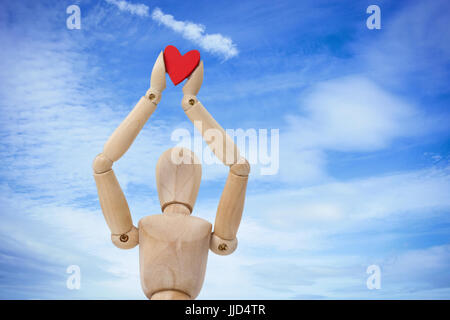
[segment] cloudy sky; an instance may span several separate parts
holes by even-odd
[[[278,169],[274,174],[263,174],[268,165],[259,158],[252,168],[245,209],[238,236],[239,248],[230,256],[209,255],[206,277],[199,299],[409,299],[450,298],[450,90],[450,4],[446,1],[237,1],[43,1],[1,1],[0,6],[0,212],[0,299],[145,299],[139,283],[138,248],[126,251],[114,248],[99,205],[91,165],[106,140],[148,88],[152,66],[161,49],[172,43],[183,53],[193,49],[199,50],[205,65],[204,83],[198,97],[223,127],[229,129],[268,130],[268,145]],[[155,163],[163,151],[177,144],[170,137],[178,128],[195,132],[181,109],[181,88],[173,86],[168,77],[167,87],[159,106],[127,154],[113,166],[128,200],[135,224],[146,215],[160,213],[154,178]],[[228,170],[220,165],[203,165],[203,179],[194,214],[212,222]],[[81,30],[66,28],[66,8],[74,3],[81,8]],[[381,30],[368,30],[366,7],[376,3],[381,9]],[[66,269],[73,264],[81,268],[81,289],[68,290]],[[368,290],[366,269],[373,264],[381,269],[381,289]]]

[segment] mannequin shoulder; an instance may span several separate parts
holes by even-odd
[[[142,218],[139,222],[139,232],[144,233],[152,237],[172,241],[181,237],[186,238],[184,241],[188,239],[200,239],[209,236],[212,230],[212,224],[206,220],[195,216],[190,216],[182,214],[156,214],[158,215],[153,215]]]

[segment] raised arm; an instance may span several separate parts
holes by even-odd
[[[247,160],[241,156],[237,147],[225,131],[215,120],[196,97],[200,89],[203,79],[203,63],[201,61],[188,80],[183,88],[184,96],[182,102],[182,106],[186,114],[200,132],[212,151],[225,165],[229,166],[230,170],[228,176],[217,210],[213,234],[211,240],[210,249],[217,254],[222,255],[227,255],[233,252],[237,246],[237,240],[236,235],[238,230],[242,215],[250,166]]]
[[[135,247],[138,243],[138,231],[133,225],[127,201],[119,184],[112,168],[113,163],[122,157],[122,156],[129,148],[146,122],[155,110],[161,98],[161,94],[165,87],[165,67],[162,51],[156,61],[152,71],[150,88],[124,120],[112,134],[105,144],[103,150],[94,160],[93,167],[101,208],[107,224],[111,232],[111,238],[113,243],[118,247],[124,249],[129,249]]]

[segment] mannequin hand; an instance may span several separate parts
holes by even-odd
[[[192,107],[197,101],[196,95],[197,95],[201,87],[203,79],[203,60],[199,64],[189,77],[186,83],[183,87],[184,96],[182,100],[182,106],[185,112]]]
[[[157,104],[161,101],[162,92],[166,87],[166,72],[163,54],[163,52],[161,52],[158,57],[153,67],[151,76],[150,87],[145,96],[154,103]]]

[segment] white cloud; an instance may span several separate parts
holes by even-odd
[[[232,58],[238,55],[238,50],[236,45],[230,38],[218,33],[214,34],[209,34],[205,33],[206,28],[204,25],[195,23],[188,21],[180,21],[175,19],[173,15],[166,14],[159,8],[155,8],[152,12],[151,17],[153,20],[169,28],[175,32],[180,34],[184,38],[195,43],[206,51],[221,57],[225,60]],[[149,7],[144,4],[133,4],[123,0],[107,0],[105,1],[116,6],[122,11],[126,11],[139,16],[144,17],[149,16]]]
[[[388,257],[367,257],[363,254],[336,253],[330,252],[323,254],[302,254],[272,257],[264,256],[249,258],[242,255],[238,258],[245,260],[244,264],[236,259],[235,264],[240,264],[240,268],[233,270],[233,276],[229,281],[235,287],[240,287],[244,298],[259,299],[406,299],[447,299],[450,292],[449,286],[450,280],[448,273],[450,253],[448,245],[440,245],[417,250],[410,250]],[[381,290],[368,290],[366,286],[367,279],[366,268],[372,264],[378,264],[381,269]],[[209,278],[212,289],[222,286],[227,294],[228,287],[219,274]],[[214,297],[221,296],[213,290]],[[254,293],[247,296],[245,292]]]
[[[207,281],[201,297],[221,297],[232,298],[233,288],[239,286],[242,290],[242,298],[270,299],[311,298],[385,298],[448,297],[450,280],[444,271],[448,269],[450,255],[448,245],[413,250],[396,248],[415,236],[420,236],[425,231],[407,227],[412,220],[429,223],[433,218],[444,221],[442,212],[450,211],[450,200],[447,193],[450,188],[450,168],[435,168],[343,182],[327,183],[313,187],[272,190],[268,192],[248,195],[242,223],[238,234],[239,246],[230,263],[221,257],[210,256]],[[366,267],[377,263],[382,269],[382,290],[377,292],[366,289]],[[197,214],[212,221],[214,212],[211,212],[212,203],[206,203],[197,208]],[[230,268],[233,276],[224,281],[220,271]],[[379,252],[375,248],[386,248]]]
[[[145,17],[149,15],[149,8],[147,5],[143,4],[135,4],[122,0],[104,0],[107,2],[116,6],[122,11],[126,11],[139,16]]]
[[[313,148],[342,151],[370,151],[377,150],[387,147],[395,138],[415,135],[422,129],[415,107],[385,90],[365,77],[357,76],[339,78],[319,83],[312,88],[301,102],[303,116],[292,116],[287,119],[298,140],[297,145],[307,149]]]
[[[352,75],[315,83],[303,90],[299,100],[289,101],[292,111],[284,119],[284,123],[280,128],[280,167],[279,176],[260,176],[260,164],[252,165],[252,179],[260,179],[267,181],[280,178],[284,182],[308,184],[320,183],[328,180],[327,166],[329,162],[327,156],[328,151],[368,153],[386,149],[392,146],[397,140],[431,134],[435,129],[436,118],[420,112],[420,108],[416,105],[385,88],[367,77],[360,75]],[[259,85],[259,90],[270,89],[272,80],[264,78]],[[290,74],[282,74],[283,77],[290,76],[289,81],[294,83],[294,87],[304,87],[305,83],[294,79]],[[248,92],[254,93],[257,89],[245,82],[239,82],[236,87],[245,87]],[[223,93],[218,91],[207,97],[209,102],[214,100],[212,96],[222,97]],[[278,108],[279,101],[273,101]]]
[[[401,227],[401,225],[395,226],[393,220],[402,224],[411,219],[427,220],[436,213],[450,211],[450,199],[447,194],[450,187],[450,167],[432,168],[377,177],[358,179],[345,182],[330,182],[308,187],[299,186],[287,188],[272,189],[268,192],[249,193],[247,196],[243,218],[238,235],[241,244],[249,254],[256,249],[261,249],[290,252],[294,255],[298,253],[307,252],[311,253],[347,244],[344,239],[336,243],[335,236],[378,231],[383,242],[391,236],[393,240],[398,235],[382,233],[388,227],[384,224],[389,221],[389,228]],[[195,214],[210,221],[214,221],[216,203],[211,200],[197,205]],[[378,239],[377,234],[370,239]],[[353,240],[349,239],[349,246]],[[358,247],[358,243],[351,246]]]
[[[366,77],[356,75],[317,83],[303,93],[298,112],[286,116],[287,127],[280,134],[280,171],[281,177],[284,181],[319,182],[327,178],[326,168],[327,162],[325,151],[358,152],[370,152],[384,149],[392,145],[396,139],[421,135],[429,133],[432,128],[433,121],[418,112],[418,108],[410,103],[389,92]]]
[[[218,34],[205,34],[206,26],[187,21],[180,21],[175,19],[172,15],[163,13],[161,9],[155,8],[152,13],[152,19],[180,34],[186,39],[191,41],[197,44],[205,50],[214,54],[221,56],[226,60],[238,55],[238,51],[236,45],[232,42],[231,38]]]
[[[395,252],[395,247],[406,241],[402,232],[412,220],[430,223],[432,218],[443,217],[450,208],[448,193],[450,186],[450,167],[446,167],[407,172],[341,182],[331,182],[309,187],[293,187],[248,194],[242,222],[238,233],[239,247],[235,254],[225,259],[211,254],[208,263],[207,279],[200,298],[236,298],[235,286],[242,288],[240,298],[272,299],[309,298],[384,298],[445,297],[449,291],[436,291],[448,278],[442,273],[448,266],[448,246]],[[366,289],[366,267],[372,264],[379,264],[383,273],[383,290],[375,292]],[[215,201],[198,203],[195,214],[210,221],[214,220]],[[405,237],[411,237],[422,234],[423,230],[410,229]],[[225,282],[221,273],[225,270],[233,270]],[[372,252],[372,248],[389,248],[388,252]],[[424,268],[417,262],[424,258]],[[404,277],[396,276],[403,271]],[[415,263],[409,269],[409,263]]]
[[[382,270],[385,281],[390,288],[392,283],[399,284],[402,290],[406,291],[411,288],[422,290],[428,290],[438,288],[448,288],[450,285],[450,275],[448,271],[450,267],[450,244],[435,246],[428,248],[412,250],[406,252],[398,256],[387,259],[380,262],[385,266]]]
[[[450,199],[447,194],[450,187],[450,167],[440,168],[431,168],[417,171],[400,173],[377,177],[357,179],[346,182],[329,182],[314,186],[295,189],[282,189],[271,194],[249,196],[247,203],[247,212],[258,212],[258,216],[268,216],[273,224],[287,228],[291,226],[304,226],[308,231],[311,226],[320,226],[324,231],[326,226],[334,228],[340,224],[344,225],[362,222],[371,219],[380,219],[395,215],[421,211],[423,215],[432,210],[450,210]]]

